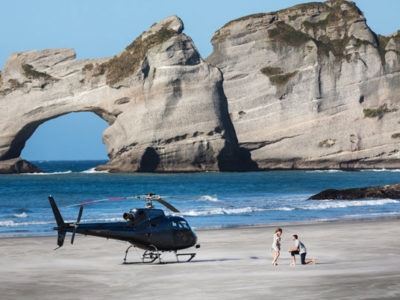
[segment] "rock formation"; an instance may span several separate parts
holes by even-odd
[[[10,55],[1,72],[0,101],[0,160],[7,160],[19,157],[26,141],[43,122],[70,112],[92,111],[108,122],[110,126],[104,131],[103,140],[108,150],[109,164],[97,168],[115,171],[192,171],[241,169],[240,150],[227,110],[227,103],[222,91],[222,77],[220,71],[203,60],[189,37],[182,33],[183,23],[177,16],[171,16],[154,25],[140,36],[121,53],[111,58],[91,60],[75,60],[75,52],[71,49],[58,49],[17,53]]]
[[[251,15],[230,22],[217,31],[212,39],[214,50],[207,61],[221,70],[224,78],[223,88],[228,101],[228,107],[240,146],[249,150],[252,158],[261,169],[282,168],[286,169],[297,168],[400,168],[399,144],[400,132],[400,31],[390,36],[376,35],[367,25],[364,16],[354,3],[341,0],[332,0],[321,3],[306,3],[276,12]]]
[[[110,124],[103,134],[103,141],[108,149],[109,163],[97,168],[115,171],[152,171],[163,172],[178,171],[280,169],[315,169],[400,168],[400,31],[390,36],[377,35],[367,25],[364,16],[354,3],[343,0],[331,0],[321,3],[306,3],[275,12],[252,15],[229,22],[216,32],[212,40],[214,51],[206,60],[202,59],[191,39],[182,33],[183,25],[178,16],[169,17],[155,24],[117,55],[111,58],[76,60],[73,49],[58,49],[17,53],[11,54],[0,75],[0,161],[18,158],[27,140],[39,125],[48,120],[70,112],[89,111],[96,113]]]
[[[345,189],[342,190],[332,189],[325,190],[317,194],[310,197],[309,200],[354,200],[358,199],[379,198],[400,199],[400,184],[391,184],[393,185],[378,186],[357,188]]]
[[[8,174],[27,173],[43,173],[43,171],[31,163],[27,161],[20,158],[13,158],[15,159],[3,160],[5,161],[0,161],[0,174]]]

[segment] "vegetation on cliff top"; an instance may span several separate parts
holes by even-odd
[[[38,79],[51,80],[55,80],[55,78],[44,72],[40,72],[36,70],[35,70],[33,66],[29,64],[23,64],[22,67],[24,71],[25,76],[30,79]]]
[[[266,15],[278,15],[277,21],[272,19],[271,23],[275,24],[275,28],[268,30],[269,37],[274,40],[293,47],[300,47],[310,40],[314,41],[317,46],[319,55],[328,56],[330,52],[334,55],[337,60],[350,59],[350,55],[346,55],[346,48],[351,38],[347,36],[347,30],[348,22],[361,17],[362,13],[358,8],[355,3],[342,0],[334,0],[329,4],[318,2],[313,2],[296,5],[292,7],[267,14],[262,13],[245,16],[231,21],[226,24],[214,34],[212,41],[214,41],[225,38],[231,34],[227,27],[235,22],[239,22],[244,20],[260,18]],[[284,17],[278,18],[284,15],[288,16],[289,20],[294,20],[301,15],[314,14],[316,10],[327,15],[325,18],[314,22],[310,19],[303,22],[302,26],[304,30],[298,30],[283,21]],[[322,29],[326,30],[329,27],[336,27],[345,32],[344,37],[340,39],[330,39],[327,35],[323,35],[316,38],[304,31],[314,30],[314,34],[318,30]],[[384,65],[384,57],[387,40],[381,36],[377,36],[380,40],[378,50],[381,56]],[[373,45],[367,41],[356,40],[356,47],[367,43]],[[347,9],[343,9],[342,4],[346,4]]]
[[[85,65],[82,70],[85,71],[92,71],[94,66],[92,63],[89,63]]]
[[[277,41],[279,41],[290,46],[298,47],[303,45],[308,41],[312,39],[310,36],[302,32],[295,29],[289,25],[288,25],[282,21],[276,23],[276,27],[272,29],[268,30],[268,33],[269,37]]]
[[[101,64],[96,72],[97,75],[106,74],[106,81],[108,85],[113,85],[117,83],[131,75],[135,74],[139,70],[140,66],[146,55],[149,49],[168,40],[173,36],[179,33],[164,26],[158,31],[143,39],[143,34],[139,36],[136,40],[126,47],[124,51],[107,62]]]

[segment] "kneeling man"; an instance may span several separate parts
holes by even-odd
[[[296,254],[300,255],[301,260],[301,264],[305,265],[306,264],[312,263],[314,264],[316,263],[315,259],[307,260],[306,261],[306,256],[307,252],[306,248],[302,242],[298,239],[298,235],[294,234],[292,237],[293,242],[294,240],[295,246],[293,249],[287,250],[291,253],[292,259],[292,265],[296,265],[296,261],[295,256]]]

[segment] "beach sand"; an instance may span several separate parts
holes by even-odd
[[[265,225],[252,227],[197,231],[201,246],[195,259],[189,263],[151,264],[133,264],[123,265],[122,261],[127,244],[112,240],[77,235],[72,247],[67,236],[65,246],[55,251],[57,237],[0,238],[0,299],[175,299],[179,296],[183,299],[368,299],[400,299],[400,218],[388,218],[313,223],[309,224],[299,223],[280,225],[283,229],[282,252],[277,267],[270,266],[273,254],[270,249],[275,226]],[[290,257],[287,250],[293,246],[291,234],[298,234],[308,249],[308,257],[317,259],[317,265],[290,266]],[[141,252],[132,250],[127,258],[131,261],[139,261]],[[174,254],[165,254],[164,261],[174,261]]]

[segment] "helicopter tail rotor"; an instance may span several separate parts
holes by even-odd
[[[74,242],[74,240],[76,232],[79,222],[80,222],[83,210],[83,206],[80,206],[80,209],[78,215],[77,220],[73,225],[74,227],[73,232],[71,238],[71,244],[75,243]]]

